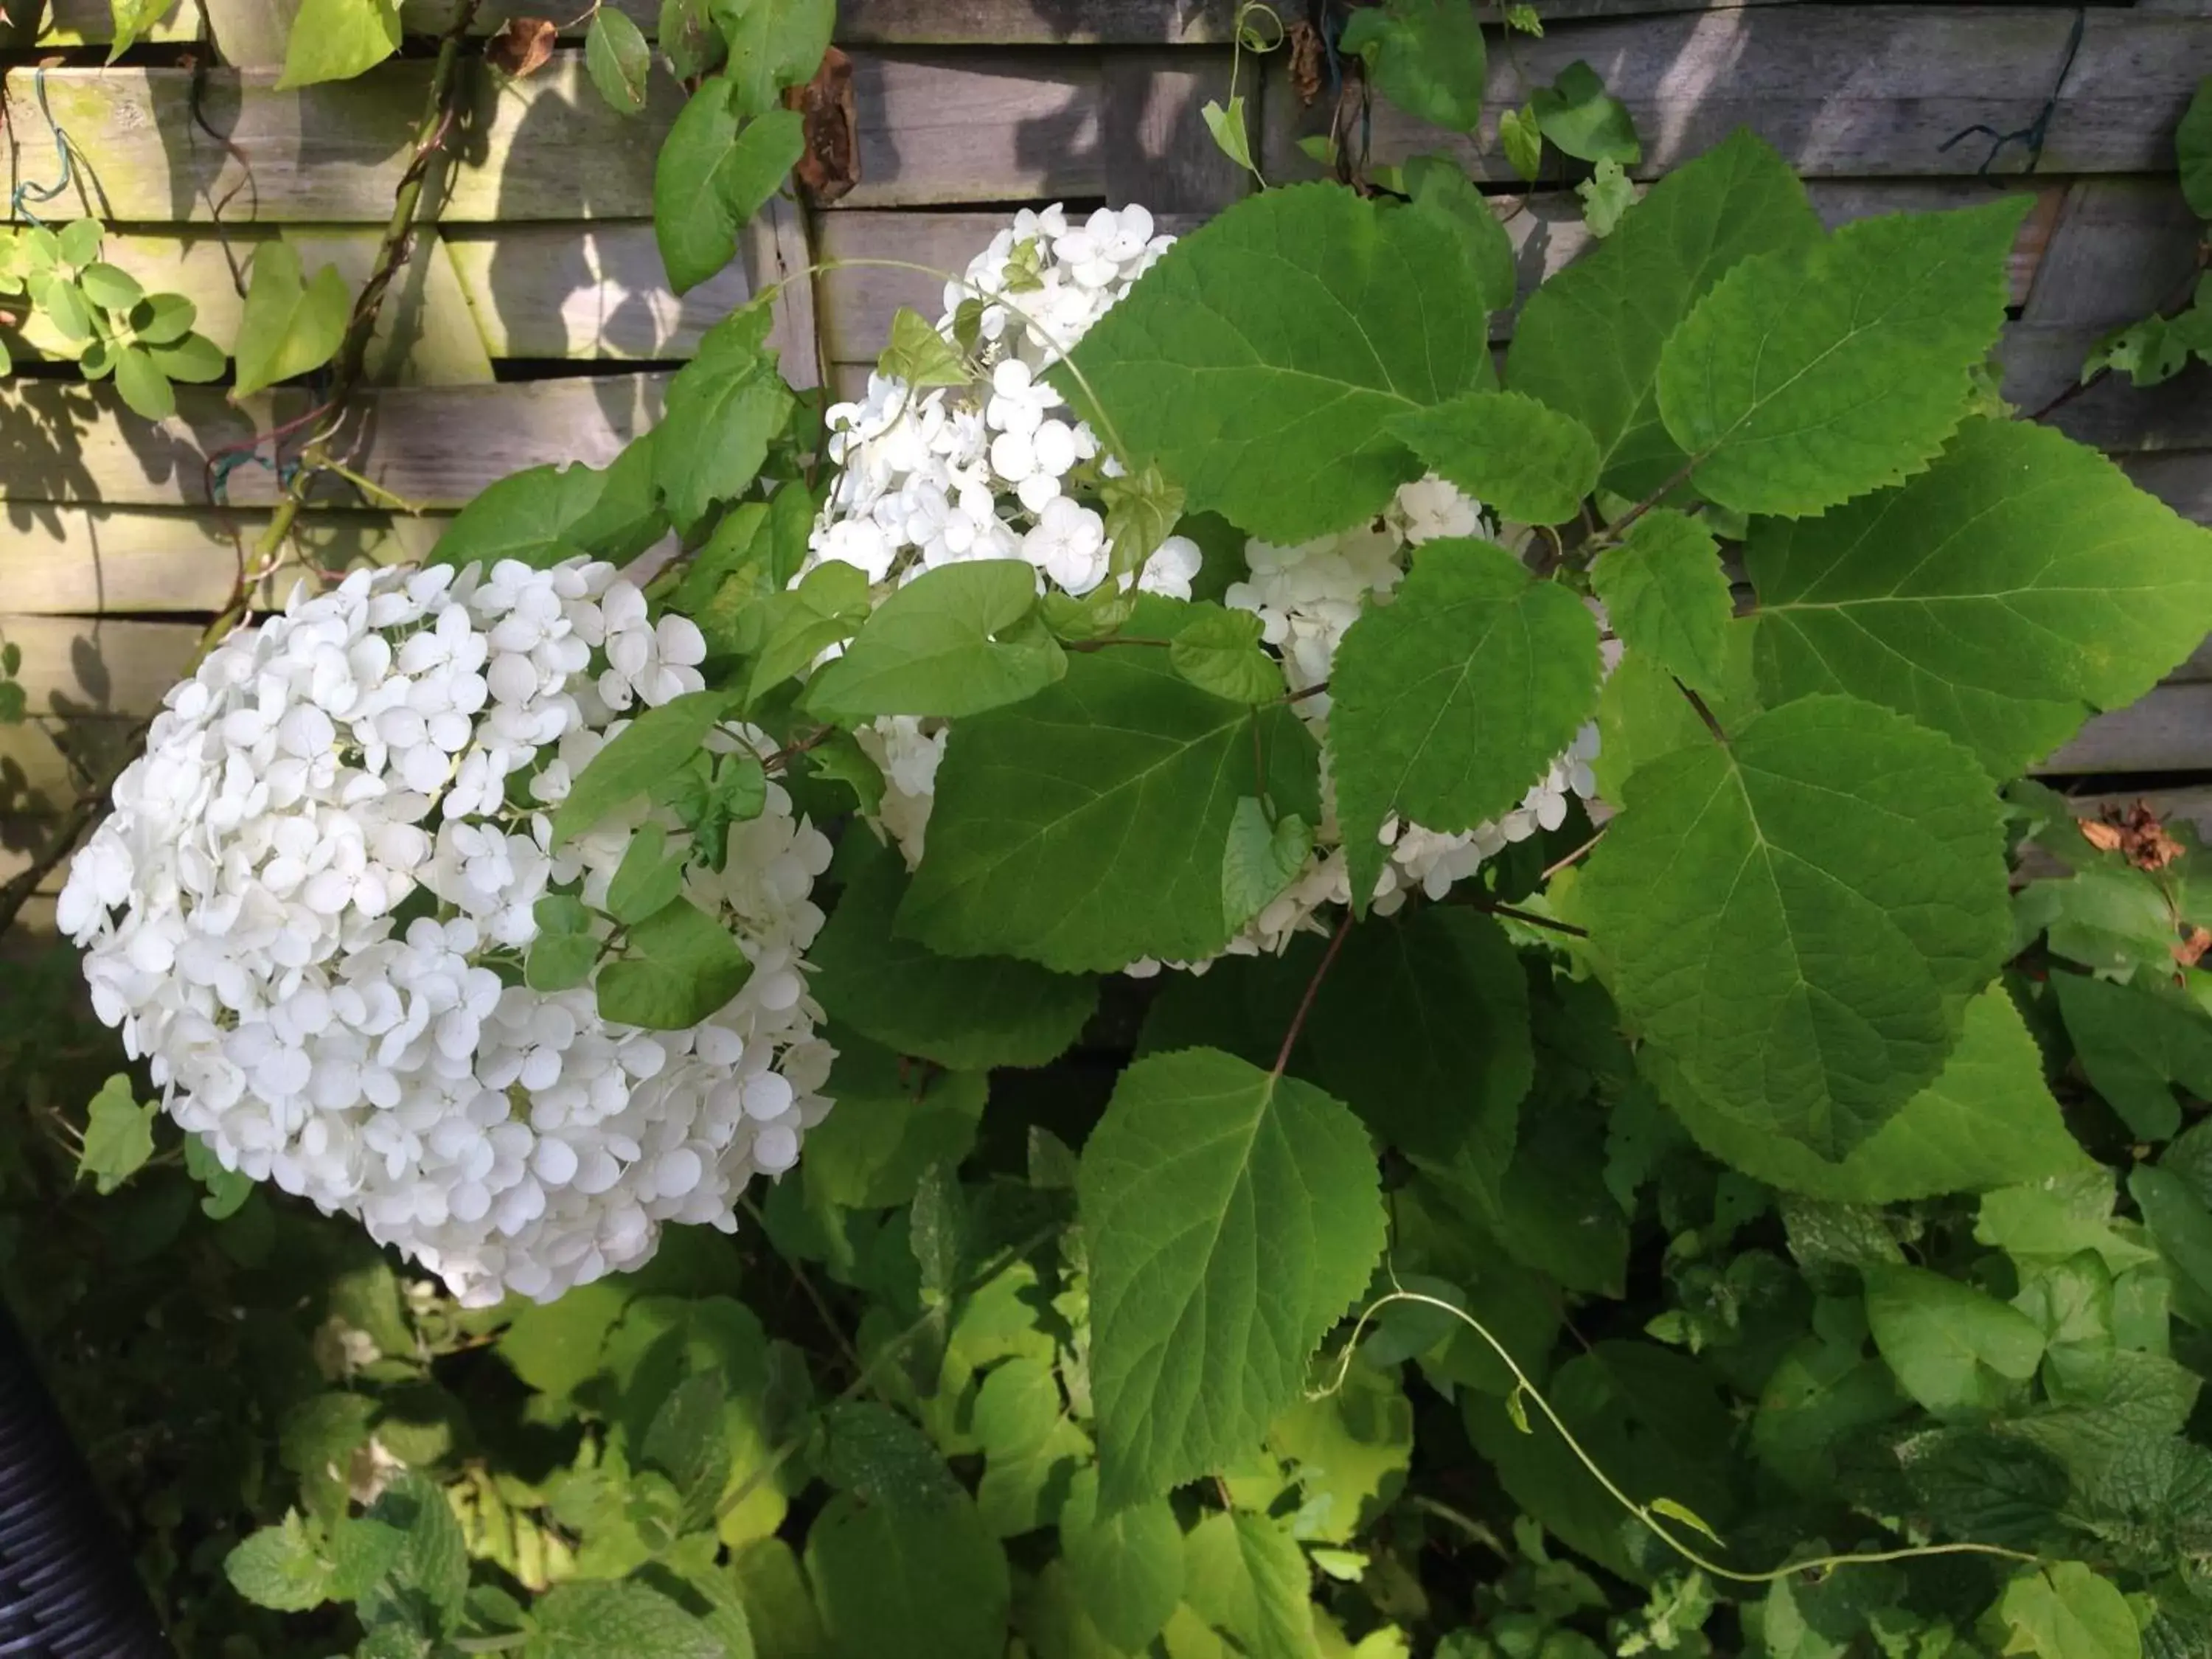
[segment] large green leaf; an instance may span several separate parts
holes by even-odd
[[[1527,978],[1516,952],[1492,919],[1466,908],[1419,905],[1390,918],[1370,917],[1353,927],[1312,1010],[1304,1031],[1313,1063],[1301,1071],[1350,1103],[1379,1139],[1401,1150],[1447,1160],[1471,1140],[1480,1142],[1501,1159],[1510,1152],[1520,1103],[1534,1077]]]
[[[2004,321],[2013,237],[2033,198],[2022,192],[1952,213],[1890,216],[1852,222],[1823,241],[1759,255],[1735,267],[1700,301],[1668,341],[1659,362],[1659,404],[1669,437],[1695,462],[1697,489],[1713,500],[1743,511],[1802,516],[1903,479],[1932,460],[1969,410],[1973,370],[1984,361]]]
[[[1760,688],[1771,701],[1832,689],[1882,702],[1971,746],[1994,776],[2010,777],[2066,741],[2092,708],[2118,708],[2140,697],[2212,631],[2212,535],[2138,489],[2106,458],[2043,426],[1978,419],[1966,424],[1932,468],[1905,483],[1808,521],[1756,520],[1746,544],[1746,563],[1760,599],[1754,653]]]
[[[1381,208],[1333,185],[1309,185],[1270,191],[1237,204],[1178,243],[1080,343],[1061,388],[1082,404],[1095,392],[1106,432],[1133,470],[1153,462],[1185,489],[1191,511],[1217,510],[1253,533],[1289,545],[1379,513],[1399,484],[1419,475],[1421,464],[1382,424],[1391,416],[1480,386],[1489,366],[1480,288],[1452,232],[1423,214]]]
[[[793,395],[777,372],[775,354],[763,349],[770,317],[757,303],[726,319],[704,337],[693,360],[679,370],[669,386],[664,421],[653,436],[654,479],[678,528],[689,533],[714,502],[735,500],[751,487],[773,438],[781,430],[793,407]]]
[[[1016,955],[1066,972],[1115,969],[1143,956],[1188,961],[1218,951],[1230,938],[1221,889],[1223,860],[1238,799],[1271,793],[1279,809],[1318,821],[1315,746],[1290,708],[1256,710],[1213,696],[1179,678],[1162,650],[1127,648],[1084,655],[1071,662],[1066,678],[1026,702],[957,723],[940,767],[925,857],[899,912],[898,930],[946,956]]]
[[[809,1528],[805,1557],[817,1610],[836,1659],[878,1659],[894,1653],[904,1659],[1001,1659],[1011,1591],[1006,1558],[964,1492],[956,1490],[942,1504],[927,1508],[859,1502],[843,1493],[831,1499]]]
[[[2182,1110],[2172,1090],[2178,1085],[2199,1099],[2212,1100],[2212,1018],[2183,995],[2166,994],[2140,982],[2121,985],[2081,975],[2053,972],[2049,979],[2084,1073],[2140,1139],[2169,1139],[2182,1127]]]
[[[1161,1629],[1182,1596],[1185,1583],[1184,1536],[1170,1504],[1163,1497],[1099,1514],[1096,1472],[1086,1470],[1076,1477],[1059,1522],[1063,1554],[1073,1590],[1085,1613],[1102,1633],[1129,1652],[1140,1652]]]
[[[1109,1508],[1144,1499],[1242,1457],[1298,1391],[1316,1346],[1366,1282],[1383,1240],[1377,1171],[1364,1132],[1349,1109],[1310,1085],[1271,1074],[1217,1049],[1192,1049],[1141,1060],[1123,1072],[1106,1114],[1084,1147],[1078,1190],[1092,1272],[1091,1379],[1100,1444],[1102,1503]]]
[[[300,254],[290,243],[273,238],[262,243],[254,254],[250,284],[240,319],[235,349],[236,378],[234,395],[241,397],[323,366],[335,356],[343,337],[354,296],[335,265],[323,265],[311,279],[304,277]]]
[[[717,76],[704,82],[685,104],[657,153],[653,199],[655,236],[672,287],[680,295],[718,273],[736,256],[738,231],[775,191],[804,150],[803,118],[795,111],[773,109],[748,119],[739,113],[735,88],[729,80]]]
[[[1265,1516],[1232,1512],[1211,1514],[1184,1536],[1186,1603],[1205,1623],[1231,1637],[1234,1652],[1259,1659],[1321,1659],[1310,1594],[1310,1571],[1295,1537],[1285,1525]]]
[[[2002,986],[1992,985],[1967,1004],[1960,1039],[1937,1077],[1839,1160],[1831,1161],[1804,1146],[1714,1109],[1673,1078],[1660,1091],[1685,1127],[1709,1152],[1767,1184],[1826,1200],[1854,1203],[1886,1203],[2038,1182],[2088,1168],[2087,1157],[2073,1139],[2043,1075],[2040,1054]]]
[[[957,562],[924,572],[879,605],[843,654],[815,673],[805,698],[807,710],[822,719],[850,726],[878,715],[961,716],[1022,701],[1065,673],[1066,656],[1037,617],[1037,577],[1035,567],[1019,558]]]
[[[2143,1651],[2141,1629],[2127,1597],[2115,1585],[2078,1561],[2063,1561],[2023,1572],[2007,1586],[1996,1610],[2010,1632],[2004,1652],[2041,1659],[2139,1659]]]
[[[1524,393],[1488,391],[1465,393],[1436,407],[1398,416],[1390,428],[1435,471],[1481,501],[1503,520],[1528,524],[1558,524],[1573,518],[1598,480],[1599,458],[1595,440],[1580,422]]]
[[[1678,471],[1684,458],[1660,425],[1655,386],[1662,347],[1676,326],[1725,271],[1749,256],[1815,242],[1821,230],[1802,185],[1781,155],[1747,131],[1738,131],[1706,155],[1665,176],[1591,253],[1542,284],[1518,319],[1506,371],[1506,384],[1578,419],[1598,440],[1606,482],[1616,490],[1641,496]]]
[[[945,957],[895,933],[893,922],[908,884],[896,856],[879,853],[849,882],[829,921],[809,950],[813,994],[831,1016],[893,1049],[957,1070],[1043,1066],[1059,1056],[1075,1039],[1097,1004],[1097,986],[1091,978],[1054,973],[1030,962],[1001,957]]]
[[[1510,311],[1516,296],[1516,257],[1512,241],[1497,212],[1456,162],[1440,155],[1411,157],[1401,168],[1412,212],[1429,216],[1453,234],[1473,271],[1483,305],[1492,314]]]
[[[1990,1413],[2000,1409],[2036,1371],[2044,1353],[2044,1335],[2034,1322],[2012,1305],[1941,1273],[1913,1267],[1869,1265],[1864,1269],[1867,1317],[1875,1344],[1905,1391],[1929,1410],[1940,1413]]]
[[[694,759],[731,701],[726,690],[704,690],[679,696],[667,703],[643,710],[593,756],[573,781],[568,793],[550,817],[550,836],[556,845],[587,831],[617,808],[645,795],[656,785]]]
[[[534,466],[499,480],[476,495],[445,530],[426,563],[460,566],[514,559],[542,569],[585,554],[621,561],[641,551],[666,529],[652,489],[652,447],[632,445],[606,469],[596,470],[578,465]]]
[[[1592,590],[1604,604],[1613,631],[1626,646],[1691,688],[1710,695],[1728,688],[1732,679],[1729,630],[1735,608],[1714,535],[1696,520],[1670,508],[1657,508],[1632,525],[1625,541],[1601,552],[1589,568]]]
[[[830,43],[836,18],[835,0],[713,0],[710,9],[728,43],[727,77],[732,85],[733,100],[741,114],[754,115],[775,109],[783,88],[803,84],[812,77]]]
[[[1392,605],[1367,611],[1348,630],[1335,659],[1331,680],[1332,762],[1354,903],[1364,909],[1385,858],[1379,831],[1394,812],[1439,833],[1465,831],[1515,805],[1595,708],[1600,681],[1597,632],[1587,611],[1567,587],[1535,579],[1516,558],[1487,542],[1448,539],[1421,547]]]
[[[1588,863],[1575,907],[1590,925],[1624,1015],[1717,1109],[1839,1158],[1936,1076],[1957,1036],[1966,996],[1988,981],[2010,946],[2003,843],[1996,792],[1964,750],[1883,708],[1845,697],[1802,699],[1751,720],[1731,738],[1668,754],[1630,779],[1625,807]]]
[[[401,21],[396,0],[302,0],[286,36],[285,62],[275,88],[279,91],[358,76],[391,56],[401,46]]]

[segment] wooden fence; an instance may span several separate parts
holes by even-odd
[[[605,462],[655,412],[668,376],[709,325],[757,289],[829,257],[873,255],[958,267],[1020,202],[1146,203],[1170,225],[1195,222],[1248,187],[1209,142],[1199,106],[1228,91],[1231,6],[1224,0],[843,0],[838,36],[854,58],[861,181],[838,205],[810,216],[785,204],[762,217],[731,270],[680,300],[666,289],[649,225],[653,154],[683,94],[660,65],[645,115],[617,117],[591,90],[574,39],[532,77],[509,82],[474,64],[459,152],[437,185],[441,207],[386,313],[354,425],[352,469],[418,513],[368,511],[349,489],[331,489],[302,522],[328,561],[420,552],[453,509],[492,479],[538,461]],[[2014,251],[2005,395],[2033,409],[2065,387],[2100,334],[2171,301],[2191,270],[2199,230],[2172,178],[2172,135],[2198,76],[2212,72],[2212,0],[2089,7],[1538,0],[1547,32],[1493,52],[1492,112],[1585,58],[1633,112],[1650,175],[1748,125],[1794,161],[1828,222],[2028,191],[2038,198]],[[66,139],[77,210],[111,222],[110,258],[150,285],[187,294],[218,342],[234,336],[244,263],[256,242],[279,236],[359,279],[389,209],[430,66],[405,55],[352,82],[276,91],[289,0],[180,0],[118,67],[102,67],[108,0],[51,0],[44,15],[9,0],[15,34],[0,33],[9,186],[52,182]],[[284,388],[234,406],[222,388],[179,387],[177,415],[152,425],[61,366],[0,386],[0,635],[21,647],[33,721],[0,730],[0,876],[19,864],[48,817],[173,678],[278,494],[277,474],[257,463],[211,473],[207,459],[308,408],[308,393]],[[2212,522],[2212,373],[2200,366],[2150,392],[2108,380],[2057,410],[2054,423],[2113,453],[2140,482],[2197,520]],[[2162,794],[2193,815],[2206,800],[2188,774],[2212,773],[2212,652],[2131,709],[2097,719],[2050,764],[2052,773]],[[932,280],[872,269],[837,271],[783,289],[777,331],[793,380],[844,386],[865,374],[899,304],[938,309]],[[1271,181],[1312,173],[1295,140],[1326,125],[1330,94],[1304,106],[1283,53],[1244,63],[1261,170]],[[1510,221],[1525,290],[1588,244],[1572,193],[1538,187]],[[1488,121],[1477,143],[1426,129],[1376,101],[1367,135],[1377,161],[1442,149],[1500,191],[1514,189]],[[407,0],[410,48],[447,26],[455,0]],[[523,0],[487,0],[475,27],[540,9]],[[1991,152],[1993,134],[2041,134],[2033,173],[2024,137]],[[612,0],[651,30],[658,0]]]

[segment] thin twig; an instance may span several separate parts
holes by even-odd
[[[1580,927],[1477,896],[1469,901],[1474,907],[1490,915],[1577,938],[1589,938],[1588,930]]]
[[[1288,1029],[1270,1074],[1272,1079],[1279,1079],[1285,1071],[1293,1049],[1313,1007],[1322,985],[1352,926],[1348,915],[1340,920],[1328,946],[1310,980]]]
[[[1592,850],[1604,836],[1605,830],[1601,829],[1586,842],[1540,872],[1540,880],[1547,881],[1560,872],[1571,866]]]

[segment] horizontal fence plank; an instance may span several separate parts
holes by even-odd
[[[30,524],[0,540],[0,603],[19,615],[211,614],[225,605],[270,516],[266,510],[224,511],[103,507],[46,507],[21,514]],[[361,562],[402,562],[427,556],[447,522],[442,515],[412,516],[372,513],[308,512],[296,518],[290,539],[300,563],[288,562],[264,586],[264,599],[278,601],[295,581],[315,571],[332,571]]]
[[[359,394],[337,447],[346,465],[401,501],[423,511],[457,508],[493,481],[530,465],[574,460],[602,466],[658,416],[665,374],[633,374],[483,386],[377,389]],[[307,394],[292,390],[255,397],[239,408],[216,388],[178,387],[178,414],[157,424],[121,412],[110,388],[55,380],[22,380],[0,388],[0,423],[16,441],[0,454],[0,500],[10,504],[44,502],[173,507],[211,505],[203,457],[225,445],[242,443],[310,408]],[[230,505],[269,506],[281,491],[278,479],[265,466],[240,466],[228,477]],[[319,506],[355,506],[350,486],[333,479],[313,498]]]
[[[217,70],[203,75],[195,121],[192,72],[182,69],[52,70],[44,76],[49,107],[78,153],[73,210],[129,222],[384,222],[404,168],[431,65],[414,58],[386,64],[360,78],[278,92],[272,70]],[[962,57],[855,55],[854,68],[862,183],[845,201],[854,206],[1103,195],[1107,189],[1098,52],[1012,52]],[[651,218],[654,154],[684,94],[657,64],[642,117],[617,116],[589,85],[579,52],[562,52],[527,80],[507,82],[477,64],[458,158],[441,165],[439,219],[446,224]],[[5,134],[11,183],[50,179],[55,170],[52,138],[33,123],[9,122]],[[32,107],[32,70],[11,70],[5,83],[11,108]]]
[[[2131,707],[2097,717],[2038,770],[2051,775],[2121,773],[2158,773],[2212,770],[2212,681],[2162,684]]]
[[[2110,374],[2077,392],[2082,362],[2107,331],[2104,327],[2044,327],[2023,322],[2008,325],[1998,355],[2004,369],[2003,396],[2025,415],[2049,409],[2046,422],[2082,442],[2117,453],[2212,447],[2212,367],[2197,361],[2160,386],[2138,389],[2123,376]]]
[[[2212,50],[2212,18],[2087,8],[2080,50],[2060,85],[2075,11],[2069,8],[1801,4],[1547,26],[1547,36],[1493,57],[1482,125],[1473,139],[1419,122],[1378,99],[1372,106],[1371,155],[1382,162],[1434,149],[1453,154],[1480,178],[1511,180],[1496,132],[1497,118],[1578,58],[1589,62],[1630,110],[1645,148],[1637,174],[1651,177],[1706,149],[1738,125],[1749,126],[1810,175],[1972,174],[1983,167],[1991,140],[1959,136],[1978,125],[1999,134],[2024,131],[2038,119],[2058,83],[2039,170],[2047,173],[2164,171],[2172,167],[2172,133]],[[1305,110],[1286,88],[1287,64],[1269,61],[1261,165],[1270,179],[1314,177],[1317,168],[1294,147],[1297,137],[1328,128],[1326,99]],[[2017,173],[2027,157],[2019,143],[1998,154],[1990,170]]]

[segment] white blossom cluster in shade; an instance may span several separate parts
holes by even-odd
[[[636,705],[655,706],[700,687],[704,641],[688,619],[650,620],[643,595],[607,565],[579,560],[542,572],[507,560],[490,568],[362,571],[228,639],[165,699],[143,756],[117,782],[112,811],[74,860],[58,905],[59,925],[82,946],[95,1010],[149,1065],[171,1114],[230,1168],[349,1214],[435,1272],[466,1305],[487,1305],[510,1291],[540,1299],[648,1258],[668,1221],[732,1226],[732,1206],[750,1175],[792,1167],[805,1129],[823,1117],[832,1049],[816,1037],[803,954],[823,921],[808,895],[831,849],[773,782],[762,816],[731,827],[726,868],[688,872],[687,896],[728,924],[754,970],[737,998],[684,1031],[645,1030],[601,1020],[591,987],[541,994],[520,982],[538,899],[557,890],[597,905],[648,809],[643,801],[556,848],[547,813]],[[436,902],[401,926],[393,913],[417,893]]]

